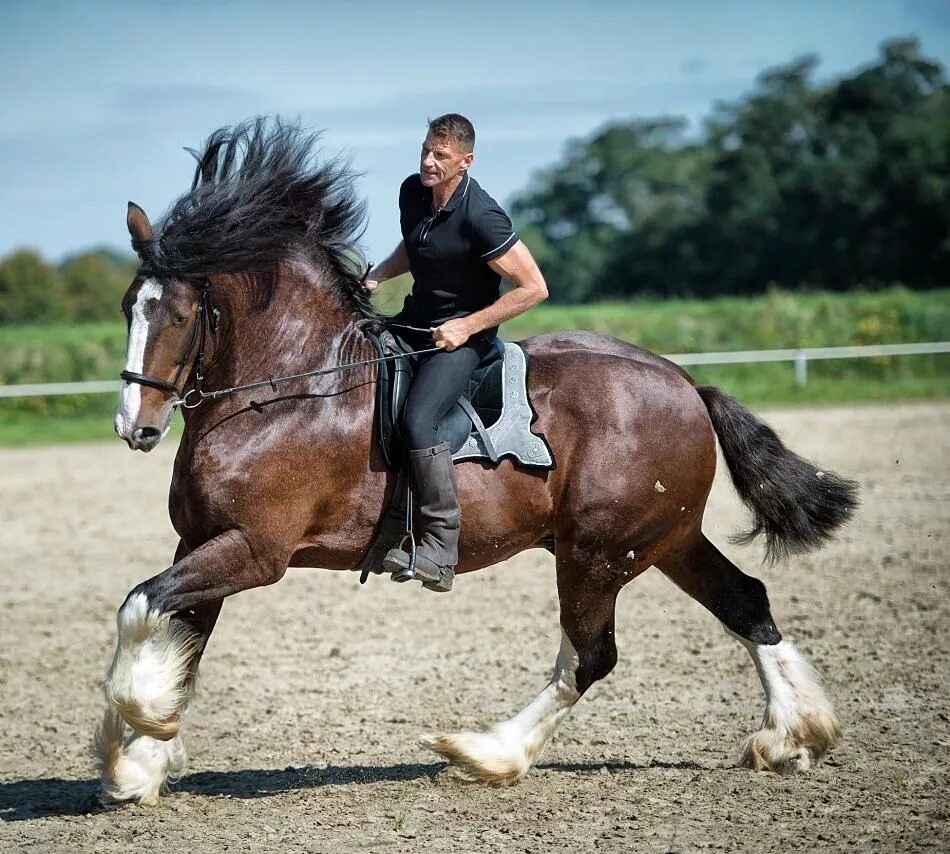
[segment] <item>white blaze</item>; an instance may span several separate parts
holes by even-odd
[[[142,374],[148,334],[148,322],[145,316],[145,309],[147,301],[162,299],[162,286],[155,279],[148,279],[141,286],[131,313],[126,370]],[[141,386],[137,383],[125,382],[121,388],[118,408],[115,419],[115,430],[123,438],[130,438],[139,414],[141,405]]]

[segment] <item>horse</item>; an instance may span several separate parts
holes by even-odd
[[[182,717],[192,697],[199,662],[226,596],[279,581],[290,565],[350,571],[363,561],[392,497],[398,474],[386,467],[374,430],[374,351],[365,333],[384,324],[361,283],[362,258],[355,248],[364,216],[347,163],[322,158],[317,136],[295,124],[260,117],[213,133],[197,153],[194,181],[154,228],[143,209],[130,201],[126,223],[141,264],[122,302],[128,322],[128,354],[114,430],[131,448],[148,452],[161,441],[177,408],[185,420],[170,487],[169,513],[180,540],[170,566],[132,589],[118,611],[116,651],[104,683],[106,709],[95,739],[103,802],[153,804],[184,765]],[[463,518],[458,575],[498,563],[529,548],[546,548],[555,557],[561,633],[554,671],[546,687],[517,714],[482,732],[442,733],[424,740],[464,780],[504,786],[524,778],[575,703],[616,665],[615,602],[621,589],[653,565],[713,614],[750,653],[765,693],[765,719],[743,745],[739,763],[756,770],[805,770],[821,760],[840,738],[839,720],[810,663],[775,626],[764,583],[742,571],[702,534],[703,512],[715,474],[717,438],[739,497],[751,510],[753,523],[744,540],[763,534],[770,560],[822,546],[857,507],[857,485],[794,454],[762,420],[717,387],[696,385],[684,370],[656,354],[589,331],[542,334],[521,342],[530,363],[528,390],[540,430],[556,454],[556,468],[542,471],[469,460],[455,466]],[[290,375],[282,387],[266,378]]]

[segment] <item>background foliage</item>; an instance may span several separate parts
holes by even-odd
[[[718,104],[698,138],[688,136],[686,122],[677,118],[632,119],[609,125],[588,139],[572,142],[563,161],[535,176],[527,190],[515,198],[512,207],[520,233],[539,259],[555,301],[569,303],[633,295],[707,295],[760,293],[771,287],[840,290],[902,281],[912,288],[936,288],[950,279],[950,87],[940,64],[921,56],[918,41],[904,38],[883,44],[879,60],[853,75],[823,86],[814,84],[818,58],[809,56],[762,73],[752,94],[734,103]]]
[[[817,58],[808,56],[764,72],[749,95],[735,102],[717,104],[698,134],[677,117],[636,118],[612,123],[586,139],[571,142],[562,161],[536,174],[510,206],[520,234],[536,255],[549,284],[551,302],[503,326],[502,336],[517,340],[540,332],[580,328],[606,333],[662,353],[950,340],[950,88],[943,67],[922,55],[916,39],[885,42],[877,60],[850,76],[816,84]],[[20,249],[0,259],[0,384],[115,378],[124,362],[125,328],[118,306],[137,266],[133,257],[109,250],[86,251],[52,265],[31,249]],[[806,388],[796,387],[791,364],[705,367],[691,370],[697,381],[718,384],[752,404],[945,396],[950,390],[950,356],[812,362]],[[114,397],[78,396],[0,400],[0,444],[109,435]],[[383,287],[377,298],[383,310],[398,310],[409,277]]]
[[[814,83],[819,60],[811,55],[763,72],[750,94],[734,103],[718,103],[699,133],[691,135],[685,120],[676,117],[636,118],[610,124],[587,139],[571,142],[562,161],[536,174],[510,206],[520,234],[534,252],[548,280],[552,302],[573,303],[638,296],[705,296],[763,293],[769,288],[839,291],[901,282],[911,288],[935,288],[950,282],[950,85],[940,63],[922,56],[916,39],[885,42],[876,61],[854,74],[823,85]],[[119,298],[130,280],[135,261],[111,251],[85,252],[54,267],[30,250],[19,250],[0,261],[0,324],[98,320],[116,317]]]
[[[922,293],[895,287],[875,292],[856,291],[844,294],[771,292],[757,298],[722,298],[707,300],[646,300],[571,306],[543,305],[502,326],[502,337],[513,341],[549,331],[585,329],[612,335],[662,353],[731,349],[786,348],[942,340],[950,340],[950,289]],[[697,381],[718,385],[750,404],[814,403],[946,396],[950,390],[950,355],[811,362],[808,383],[803,389],[795,384],[792,363],[715,366],[688,369]],[[125,359],[126,331],[122,321],[96,323],[0,327],[0,384],[117,378]],[[0,445],[77,438],[108,438],[117,396],[102,394],[0,399]],[[384,309],[394,308],[406,286],[389,282],[380,289],[379,301]]]
[[[119,318],[121,297],[130,284],[138,264],[134,258],[109,250],[92,250],[69,257],[58,265],[49,264],[34,250],[21,248],[0,260],[0,324],[80,322]]]

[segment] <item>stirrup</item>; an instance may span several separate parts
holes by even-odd
[[[452,589],[455,575],[453,567],[437,566],[430,559],[417,564],[416,557],[416,545],[411,535],[407,535],[397,549],[391,549],[384,560],[384,564],[391,572],[391,580],[398,583],[404,583],[411,580],[420,580],[424,588],[437,592],[448,592]],[[410,546],[408,550],[403,546],[408,538]]]

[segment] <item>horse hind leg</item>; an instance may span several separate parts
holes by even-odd
[[[662,572],[721,621],[728,633],[742,643],[752,657],[765,693],[766,707],[761,728],[746,740],[740,756],[740,764],[755,770],[769,770],[785,773],[807,770],[822,759],[840,738],[840,726],[833,707],[823,691],[818,674],[791,642],[778,632],[771,614],[765,587],[759,580],[743,573],[697,531],[689,544],[664,557],[658,564]]]
[[[119,635],[116,652],[104,688],[107,704],[103,720],[95,736],[95,753],[101,777],[101,800],[110,803],[133,801],[148,805],[155,805],[168,780],[176,780],[183,772],[186,755],[180,732],[182,718],[194,694],[199,659],[220,611],[221,599],[177,614],[160,617],[142,607],[141,594],[132,594],[119,614]]]
[[[608,589],[589,583],[570,583],[559,558],[558,576],[561,605],[561,643],[553,674],[544,689],[515,716],[496,725],[486,732],[463,732],[454,734],[423,737],[422,744],[449,760],[451,772],[463,780],[501,786],[513,784],[520,780],[537,761],[557,729],[572,708],[593,682],[603,678],[614,668],[617,658],[614,636],[614,609],[619,586]]]
[[[739,763],[754,770],[772,770],[781,773],[804,771],[819,763],[840,738],[841,730],[834,708],[823,691],[818,673],[789,640],[783,640],[774,645],[757,644],[737,635],[753,659],[766,695],[766,707],[761,728],[745,741]]]

